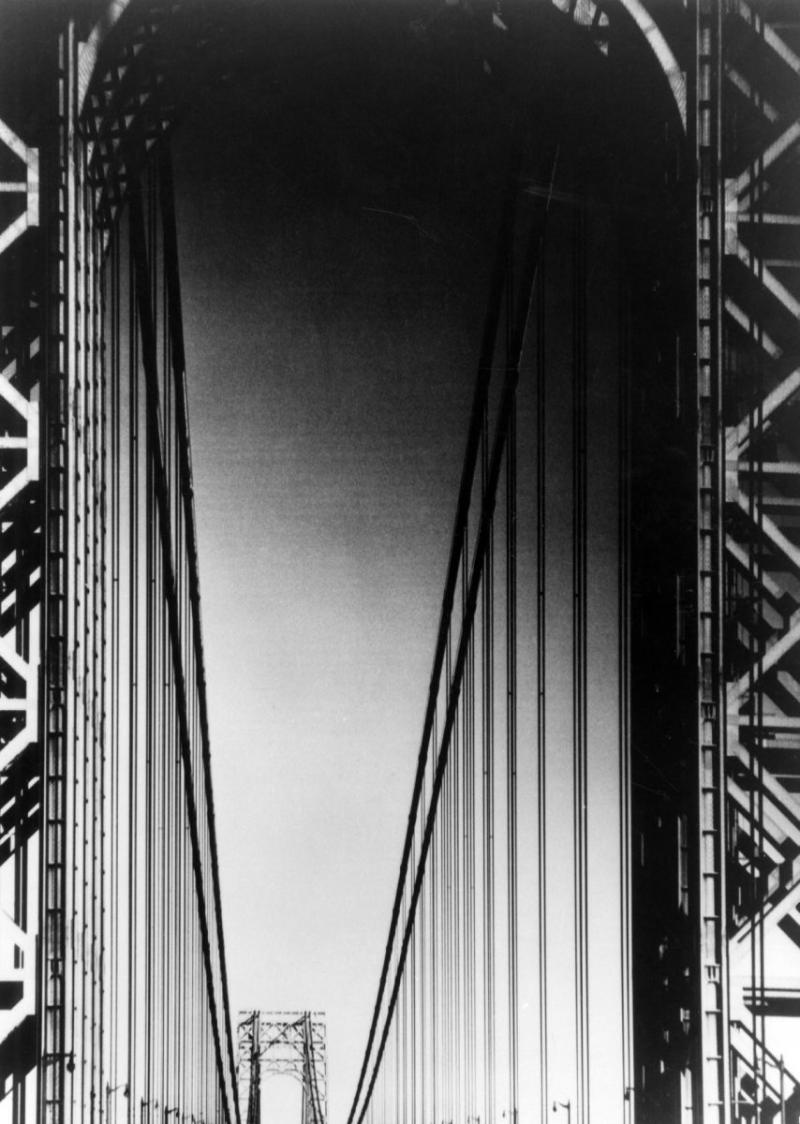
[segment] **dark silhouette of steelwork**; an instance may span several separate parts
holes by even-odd
[[[435,4],[411,29],[429,47],[454,19],[470,20],[474,40],[502,59],[520,117],[497,250],[409,821],[371,1024],[349,1124],[516,1124],[523,1101],[545,1119],[762,1124],[800,1120],[800,669],[799,421],[800,13],[794,0],[557,0],[532,4]],[[240,1022],[238,1087],[228,1001],[210,775],[177,248],[168,137],[174,122],[169,43],[181,5],[138,0],[47,6],[37,40],[6,60],[21,91],[18,105],[0,105],[3,210],[0,214],[0,820],[0,1120],[256,1121],[275,1034],[302,1084],[304,1122],[326,1119],[324,1024],[308,1013],[281,1020],[252,1011]],[[649,122],[647,157],[626,156],[617,199],[590,206],[573,132],[593,99],[569,86],[579,57],[600,88],[622,89],[631,71],[643,77],[651,108],[629,105],[630,122]],[[548,30],[569,68],[525,102],[530,28]],[[536,775],[532,831],[521,834],[520,776],[526,766]],[[522,903],[522,849],[535,849],[534,909]],[[623,162],[629,121],[621,114],[602,126]],[[603,976],[618,980],[616,1001],[597,1011]],[[535,1007],[533,1045],[521,1038],[523,1008]],[[614,410],[602,416],[595,387],[599,370]],[[614,513],[601,534],[596,510]],[[521,539],[526,512],[536,533]]]
[[[290,1076],[301,1084],[301,1124],[327,1124],[327,1041],[324,1015],[319,1012],[240,1012],[238,1023],[238,1053],[237,1076],[241,1117],[248,1124],[260,1124],[267,1114],[262,1115],[261,1091],[264,1080],[276,1076]]]

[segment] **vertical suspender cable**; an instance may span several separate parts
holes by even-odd
[[[415,922],[410,952],[410,1010],[409,1014],[410,1032],[410,1086],[409,1097],[410,1117],[409,1124],[417,1124],[418,1120],[417,1109],[418,1104],[417,1059],[419,1044],[417,992],[418,986],[418,969],[419,923]],[[413,838],[410,859],[412,870],[415,864],[416,840]]]
[[[762,874],[757,860],[764,852],[764,771],[761,757],[764,693],[760,688],[765,650],[765,639],[761,626],[764,619],[763,589],[764,495],[763,441],[753,435],[748,445],[748,516],[756,530],[748,557],[748,600],[747,613],[750,624],[748,650],[748,686],[750,734],[748,762],[751,775],[749,787],[748,812],[752,854],[750,884],[751,903],[750,976],[752,1003],[751,1063],[754,1081],[753,1099],[759,1104],[766,1087],[767,1067],[765,996],[765,901]],[[753,390],[754,404],[750,412],[756,433],[761,434],[763,426],[762,410],[765,394],[763,370],[759,367]],[[763,285],[763,262],[756,258],[759,283]],[[754,204],[759,220],[763,211],[763,202]]]
[[[71,925],[74,939],[71,956],[72,992],[70,1045],[73,1075],[70,1113],[74,1120],[76,1109],[80,1113],[83,1102],[86,1058],[85,1042],[86,976],[81,958],[85,938],[86,900],[86,722],[85,697],[82,689],[86,681],[87,648],[85,631],[86,621],[86,503],[85,490],[86,472],[84,435],[86,370],[85,365],[85,283],[84,279],[85,249],[83,242],[85,215],[81,155],[78,151],[75,167],[76,208],[74,233],[76,250],[75,273],[75,298],[77,302],[73,361],[75,376],[72,422],[75,456],[73,464],[74,504],[72,515],[74,531],[74,594],[72,607],[75,668],[79,671],[72,684],[73,716],[72,742],[74,755],[73,884]]]
[[[508,1040],[508,1124],[517,1124],[518,1098],[518,969],[517,796],[517,587],[516,425],[516,402],[510,412],[508,444],[506,456],[506,663],[507,699],[506,729],[507,743],[506,765],[507,845]]]
[[[442,1060],[444,1073],[442,1117],[445,1121],[452,1120],[452,1079],[453,1071],[452,1058],[453,1036],[452,1013],[453,1013],[451,980],[453,967],[451,921],[452,865],[452,794],[453,762],[457,756],[457,721],[454,726],[454,752],[450,768],[445,776],[443,812],[441,819],[441,832],[443,867],[442,876],[442,895],[443,915],[442,938],[443,976],[443,994],[442,998],[443,1014],[442,1026],[443,1036],[443,1049]],[[451,675],[451,633],[448,633],[445,666],[445,682],[448,691]]]
[[[97,635],[96,658],[97,689],[95,698],[96,728],[101,747],[97,771],[97,792],[98,812],[97,835],[97,960],[98,964],[96,1062],[93,1084],[93,1093],[99,1115],[104,1115],[104,1079],[109,1079],[105,1056],[106,1012],[108,967],[106,934],[107,930],[107,860],[106,831],[107,795],[106,774],[109,767],[109,742],[106,723],[107,689],[106,669],[107,597],[106,566],[107,535],[106,512],[106,369],[103,332],[101,276],[102,245],[99,230],[95,225],[93,233],[92,268],[93,272],[96,408],[95,412],[97,437],[95,444],[96,485],[95,498],[95,540],[97,553],[94,586],[94,618]]]
[[[420,1075],[421,1097],[421,1124],[426,1124],[428,1119],[427,1110],[428,1059],[427,976],[427,940],[426,907],[425,894],[420,900],[417,926],[419,945],[420,998]],[[425,806],[427,795],[426,777],[424,775],[422,781],[421,800],[422,806]],[[416,861],[416,846],[412,855]]]
[[[86,248],[85,244],[86,202],[83,187],[83,164],[80,151],[76,160],[76,297],[78,304],[76,323],[76,363],[74,430],[76,452],[75,465],[75,558],[76,578],[73,610],[75,623],[75,665],[78,672],[73,689],[75,704],[74,744],[75,760],[75,846],[73,920],[76,942],[73,957],[73,970],[76,981],[74,990],[72,1055],[75,1072],[74,1096],[71,1111],[80,1113],[85,1102],[86,1065],[89,1056],[86,1047],[87,965],[83,957],[87,936],[87,835],[90,810],[87,805],[87,714],[85,688],[88,684],[87,603],[87,524],[88,504],[85,490],[87,478],[86,445],[87,342],[86,335]]]
[[[105,1117],[105,1088],[109,1085],[113,1067],[109,1018],[113,994],[112,953],[109,942],[113,901],[110,897],[113,857],[113,833],[116,829],[113,814],[114,749],[110,723],[113,700],[111,674],[113,636],[109,636],[109,626],[113,627],[113,592],[110,586],[110,576],[113,566],[113,512],[110,508],[110,491],[112,487],[108,463],[110,432],[109,401],[110,394],[109,361],[105,329],[107,315],[106,292],[100,267],[103,251],[103,241],[99,229],[96,236],[97,283],[98,300],[97,330],[102,340],[100,359],[100,432],[99,462],[101,474],[99,512],[101,551],[98,587],[102,627],[100,656],[101,680],[101,695],[99,709],[101,732],[104,747],[101,772],[101,816],[100,831],[101,919],[100,923],[101,947],[101,1023],[97,1096],[101,1102],[100,1116]]]
[[[475,926],[475,696],[474,688],[475,670],[475,656],[474,641],[471,636],[467,654],[465,675],[464,823],[464,903],[465,925],[464,945],[465,1003],[465,1119],[468,1124],[475,1124],[477,1103],[476,1072],[475,945],[476,941]],[[462,572],[462,603],[461,608],[462,630],[466,624],[467,603],[469,544],[469,526],[465,521]]]
[[[619,288],[619,337],[620,345],[618,423],[618,542],[619,730],[620,884],[620,919],[621,1031],[624,1095],[623,1108],[625,1124],[633,1120],[633,1103],[631,1092],[634,1086],[632,1027],[631,960],[632,923],[631,908],[631,809],[630,716],[630,538],[631,530],[630,507],[631,454],[630,445],[630,330],[631,318],[628,286],[623,281]]]
[[[446,580],[430,685],[406,834],[379,984],[366,1046],[347,1124],[354,1122],[371,1058],[384,998],[398,925],[401,896],[406,883],[411,840],[416,827],[422,781],[428,762],[431,724],[438,694],[446,642],[460,568],[464,525],[468,510],[479,449],[484,409],[491,376],[491,365],[503,293],[508,249],[513,235],[519,153],[515,143],[512,158],[512,167],[502,213],[498,250],[493,269],[488,309],[483,334],[478,376],[473,400]]]
[[[128,349],[129,439],[128,446],[128,598],[129,634],[128,655],[129,672],[128,707],[129,754],[128,821],[129,896],[128,901],[128,1049],[129,1105],[135,1105],[140,1087],[140,1068],[138,1054],[140,976],[138,931],[139,925],[139,744],[139,626],[140,618],[139,473],[140,455],[138,432],[139,427],[138,340],[133,259],[129,242],[126,247],[128,271],[128,313],[127,317]]]
[[[451,835],[452,867],[452,949],[453,953],[451,973],[452,985],[452,1099],[451,1120],[463,1121],[462,1072],[462,1048],[463,1028],[462,1005],[462,937],[461,932],[463,901],[461,891],[461,832],[462,818],[461,793],[463,770],[462,756],[464,743],[464,699],[462,693],[461,708],[461,724],[457,722],[454,734],[455,742],[455,752],[451,766],[452,780],[452,826]]]
[[[156,733],[156,720],[153,712],[155,686],[153,672],[156,637],[154,578],[155,552],[155,537],[153,497],[153,435],[151,427],[147,425],[145,445],[145,568],[145,619],[146,623],[144,677],[146,723],[145,744],[145,825],[144,836],[146,843],[145,866],[145,1001],[144,1024],[147,1029],[145,1049],[144,1096],[146,1107],[150,1109],[155,1099],[153,1089],[153,1060],[155,1029],[153,1023],[153,1008],[155,989],[153,977],[155,928],[154,920],[154,872],[156,865],[156,830],[154,822],[154,741]],[[139,292],[137,330],[139,331],[143,316],[150,314],[150,309],[145,310],[141,292]],[[147,1118],[152,1119],[152,1112],[148,1110]]]
[[[577,1116],[579,1124],[586,1124],[589,1117],[588,997],[587,871],[587,795],[586,718],[586,517],[586,275],[585,266],[586,244],[585,214],[582,205],[576,209],[574,236],[573,299],[573,712],[575,875],[574,891],[575,904]]]
[[[495,1104],[494,1075],[495,1029],[494,834],[494,634],[493,611],[494,587],[494,521],[488,525],[482,591],[482,811],[483,975],[483,1013],[484,1047],[483,1053],[484,1115],[485,1124],[494,1124]],[[489,437],[487,412],[484,416],[482,455],[482,502],[487,503],[489,480]]]
[[[401,1069],[400,1064],[401,1042],[400,1036],[401,1026],[401,1022],[400,1018],[395,1018],[394,1023],[394,1091],[395,1093],[393,1115],[392,1117],[394,1124],[399,1124],[401,1117]]]
[[[120,308],[120,256],[117,236],[112,236],[110,251],[110,349],[111,375],[110,398],[111,458],[111,619],[110,696],[111,782],[111,877],[109,890],[112,911],[109,941],[111,960],[110,1038],[109,1053],[111,1061],[108,1084],[112,1089],[119,1085],[119,1031],[121,1027],[119,1004],[121,931],[120,918],[120,901],[123,890],[120,853],[121,827],[120,770],[121,765],[120,724],[121,626],[120,585],[121,579],[120,531],[121,443],[120,365],[121,359]],[[113,1120],[118,1119],[115,1107]]]
[[[431,1024],[432,1124],[438,1124],[439,1095],[439,1068],[440,1064],[438,1034],[438,991],[439,973],[437,960],[439,951],[438,941],[437,894],[438,873],[437,868],[437,841],[435,827],[431,834],[431,861],[429,867],[430,934]],[[438,738],[437,710],[434,710],[432,729],[432,740],[435,745]],[[433,807],[434,794],[432,789],[429,807]],[[387,1015],[387,1030],[389,1020]]]
[[[157,675],[160,716],[157,747],[158,758],[159,826],[158,844],[160,856],[158,899],[159,933],[158,963],[159,1031],[157,1063],[158,1067],[158,1084],[157,1097],[166,1115],[172,1102],[169,1096],[169,1007],[170,989],[169,966],[169,928],[167,912],[170,873],[169,850],[169,747],[171,727],[169,673],[167,663],[167,636],[165,626],[163,571],[159,564],[157,571],[159,633]],[[158,178],[151,172],[152,230],[151,264],[153,275],[153,309],[156,335],[159,342],[158,370],[164,380],[166,324],[163,317],[162,256],[159,252],[158,207]],[[162,385],[163,421],[163,442],[167,491],[172,495],[170,464],[171,433],[169,399]],[[176,575],[180,568],[179,546],[175,542]]]
[[[547,581],[547,426],[546,422],[547,394],[546,276],[547,258],[545,233],[545,246],[541,259],[536,298],[536,459],[536,569],[537,591],[536,616],[537,734],[537,820],[538,864],[538,988],[539,1028],[540,1108],[541,1119],[546,1120],[549,1109],[548,1065],[547,879],[547,757],[546,753],[547,709],[547,626],[546,603]]]
[[[757,531],[751,551],[752,604],[753,630],[755,637],[755,658],[751,663],[755,680],[750,687],[751,720],[755,726],[751,740],[751,758],[757,795],[753,829],[755,854],[763,855],[765,847],[764,769],[761,733],[764,726],[764,692],[762,688],[766,639],[760,626],[764,618],[764,562],[763,545],[765,541],[764,524],[765,498],[764,441],[751,439],[748,447],[752,501],[756,510],[750,515]],[[766,926],[767,904],[762,885],[754,886],[756,909],[753,927],[753,941],[758,951],[755,977],[753,981],[753,1011],[761,1010],[755,1027],[761,1047],[757,1077],[763,1090],[766,1083],[768,1056],[766,1041],[766,1007],[764,992],[766,968]],[[763,365],[759,365],[756,383],[757,406],[754,412],[758,435],[764,432],[763,408],[765,393]],[[757,207],[758,219],[763,222],[764,196],[759,192]],[[763,258],[758,258],[759,281],[763,287]]]
[[[97,660],[99,680],[97,707],[97,720],[102,747],[98,777],[99,820],[98,831],[99,916],[98,920],[99,954],[99,983],[98,1005],[99,1019],[97,1066],[95,1078],[95,1096],[99,1104],[99,1115],[105,1116],[105,1089],[109,1076],[106,1041],[108,1030],[107,1004],[110,997],[107,983],[109,979],[108,918],[108,851],[107,838],[110,756],[110,742],[107,721],[108,693],[108,571],[109,529],[107,519],[108,490],[107,449],[107,368],[104,333],[104,296],[101,267],[103,248],[100,232],[96,226],[93,258],[95,265],[95,335],[97,350],[97,419],[98,436],[96,459],[98,476],[97,499],[97,538],[99,542],[96,587],[96,610],[100,620]]]
[[[396,970],[370,1079],[358,1119],[360,1124],[366,1113],[381,1067],[399,991],[411,933],[411,927],[424,882],[427,858],[433,841],[436,816],[456,718],[474,618],[483,585],[484,571],[490,547],[491,533],[498,485],[506,447],[509,417],[519,376],[519,357],[522,352],[545,219],[550,198],[557,157],[557,152],[551,166],[550,189],[546,198],[538,201],[528,243],[522,287],[524,316],[519,317],[514,357],[507,365],[498,407],[494,441],[489,463],[480,521],[466,601],[464,625],[459,640],[444,722],[433,774],[433,785],[423,833],[419,860],[414,880],[408,916],[396,961]],[[512,186],[516,189],[516,177]]]
[[[399,1066],[400,1072],[400,1110],[398,1116],[398,1124],[408,1124],[409,1094],[408,1082],[409,1076],[408,1055],[409,975],[407,971],[404,975],[401,1006],[400,1031],[400,1041],[401,1057]],[[405,923],[406,904],[404,900],[403,914]]]

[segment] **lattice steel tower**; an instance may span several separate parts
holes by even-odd
[[[237,1076],[242,1124],[261,1124],[261,1088],[263,1079],[272,1076],[290,1076],[299,1081],[302,1088],[301,1124],[327,1124],[327,1046],[324,1014],[320,1012],[252,1012],[240,1012],[238,1026],[238,1051]]]

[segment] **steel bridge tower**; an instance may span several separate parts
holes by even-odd
[[[327,1042],[325,1018],[321,1012],[273,1012],[254,1011],[238,1013],[238,1054],[237,1075],[241,1120],[247,1124],[262,1124],[261,1089],[265,1078],[287,1076],[295,1079],[302,1085],[301,1124],[326,1124],[328,1118],[327,1103]]]
[[[181,6],[164,0],[75,0],[22,19],[26,5],[4,5],[0,170],[0,1121],[239,1119],[214,831],[175,222],[168,145],[177,94],[169,81]],[[668,419],[687,500],[661,542],[644,542],[637,520],[658,497],[666,463],[646,465],[644,491],[619,489],[619,831],[614,866],[621,901],[615,951],[621,977],[620,1039],[609,1056],[616,1119],[734,1124],[797,1121],[800,1110],[800,513],[800,277],[800,11],[794,0],[530,0],[530,10],[558,19],[612,77],[640,52],[662,103],[666,191],[676,215],[679,307],[659,355],[657,413],[621,393],[620,463],[645,464],[647,435]],[[509,1069],[505,1113],[515,1120],[521,1076],[515,991],[503,1007],[503,1049],[477,1025],[496,1010],[493,949],[503,935],[509,979],[517,972],[515,868],[516,628],[514,404],[530,309],[535,309],[545,214],[540,204],[517,242],[510,212],[483,372],[492,367],[501,302],[511,305],[501,392],[478,391],[407,839],[374,1016],[351,1120],[398,1124],[381,1086],[415,1112],[446,1104],[463,1124],[499,1116],[498,1066]],[[592,485],[582,451],[591,429],[585,348],[572,356],[572,728],[575,1090],[562,1094],[547,1081],[557,1060],[542,1019],[539,1057],[540,1115],[566,1110],[577,1124],[589,1124],[595,1037],[583,1003],[593,988],[588,886],[593,738],[586,681],[587,507]],[[478,943],[460,944],[477,854],[459,842],[460,814],[490,823],[496,791],[488,781],[476,809],[447,759],[492,775],[491,738],[501,727],[509,755],[502,776],[508,832],[507,921],[493,917],[495,853],[490,830],[479,881],[489,903]],[[471,2],[497,44],[515,41],[514,5]],[[494,601],[504,595],[503,706],[495,706]],[[459,1085],[480,1044],[486,1058],[478,1107]],[[453,956],[483,977],[480,997],[443,969]],[[585,213],[571,225],[575,275],[585,274]],[[512,293],[504,267],[522,241],[531,247]],[[587,302],[573,286],[575,335],[586,341]],[[543,182],[556,183],[556,160],[548,148]],[[305,1108],[316,1122],[326,1113],[319,1093]],[[494,516],[501,480],[506,480],[506,514]],[[636,387],[628,354],[620,386]],[[250,1016],[250,1052],[264,1029]],[[494,533],[507,536],[491,567]],[[546,699],[545,670],[531,693]],[[307,1055],[315,1025],[303,1019]],[[548,792],[543,748],[540,795]]]

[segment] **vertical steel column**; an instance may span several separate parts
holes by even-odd
[[[42,905],[42,1033],[39,1110],[45,1124],[59,1124],[64,1118],[67,1093],[65,1048],[68,995],[67,968],[67,824],[70,818],[68,732],[70,728],[68,680],[69,641],[69,601],[73,584],[70,560],[73,545],[68,523],[71,470],[68,437],[71,352],[75,331],[74,263],[75,197],[74,139],[77,62],[76,28],[71,21],[59,39],[58,130],[54,175],[53,255],[54,261],[51,369],[47,371],[44,397],[46,442],[45,609],[43,625],[45,742],[44,749],[42,859],[41,889]]]
[[[35,1013],[38,988],[36,951],[39,932],[39,913],[36,901],[37,850],[41,842],[39,667],[41,611],[40,543],[41,539],[39,396],[44,351],[42,278],[38,267],[42,238],[39,232],[39,150],[24,143],[4,120],[0,120],[0,146],[5,174],[15,177],[0,183],[5,225],[0,230],[0,563],[0,835],[0,879],[3,891],[3,907],[0,911],[0,975],[3,993],[0,1002],[0,1069],[5,1108],[14,1124],[27,1120],[35,1109],[36,1057]]]
[[[725,138],[726,355],[728,368],[726,412],[726,643],[731,889],[729,908],[730,939],[732,1096],[739,1115],[793,1117],[800,1095],[800,1047],[789,1017],[800,1017],[800,1003],[790,981],[796,979],[800,949],[800,803],[796,781],[800,770],[800,684],[798,677],[800,575],[797,414],[800,371],[797,366],[800,335],[799,254],[795,235],[800,219],[797,162],[800,151],[800,14],[795,6],[735,0],[728,5],[726,27],[728,44],[725,91],[733,124]]]
[[[724,757],[725,752],[724,699],[722,685],[722,509],[724,454],[721,407],[722,305],[721,276],[722,228],[721,138],[722,5],[714,0],[696,0],[695,138],[698,179],[696,203],[697,241],[697,545],[696,598],[698,713],[696,893],[698,954],[696,990],[700,1025],[697,1029],[698,1059],[694,1076],[694,1118],[708,1124],[726,1124],[730,1121],[727,994],[727,940],[726,933]]]
[[[253,1012],[251,1020],[251,1032],[249,1072],[249,1088],[247,1110],[247,1124],[261,1124],[260,1069],[260,1020],[258,1012]]]

